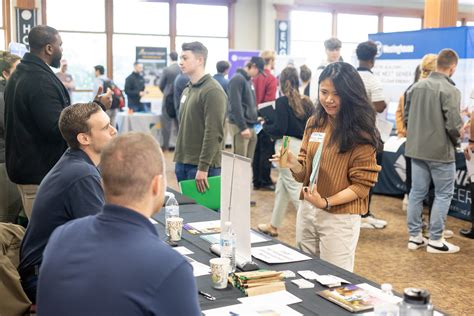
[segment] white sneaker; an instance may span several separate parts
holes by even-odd
[[[406,194],[405,193],[404,198],[402,202],[402,210],[406,212],[407,211],[408,203],[408,195]]]
[[[460,251],[460,247],[452,244],[448,242],[443,238],[439,239],[441,240],[431,240],[431,239],[428,241],[427,252],[432,253],[455,253]]]
[[[429,241],[420,234],[419,235],[414,237],[412,236],[409,237],[408,245],[408,249],[411,250],[416,250],[422,247],[427,246],[428,242]]]
[[[369,215],[369,216],[361,218],[361,228],[376,229],[384,229],[387,224],[387,222],[383,220],[376,218],[372,215]]]

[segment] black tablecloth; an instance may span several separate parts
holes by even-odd
[[[300,289],[291,282],[292,278],[286,280],[286,287],[288,291],[303,300],[301,303],[290,305],[290,307],[305,315],[353,315],[337,305],[319,297],[315,292],[327,289],[316,282],[314,289]],[[313,257],[312,260],[300,262],[284,264],[274,264],[270,265],[256,259],[254,259],[262,269],[270,269],[279,271],[288,270],[295,272],[296,278],[300,278],[296,272],[302,270],[311,270],[319,274],[331,274],[341,277],[354,284],[367,283],[378,287],[377,284],[362,277],[344,270],[324,261]],[[216,297],[216,301],[210,301],[199,295],[201,309],[204,310],[226,306],[241,303],[236,299],[244,296],[240,291],[230,286],[226,289],[222,290],[217,290],[212,288],[212,283],[209,275],[205,275],[196,278],[198,288]],[[183,229],[182,239],[177,245],[183,246],[194,252],[190,257],[209,266],[209,260],[216,256],[210,252],[209,248],[210,244],[198,235],[192,235]],[[184,205],[180,207],[180,216],[184,218],[184,222],[186,223],[219,219],[219,214],[200,205]],[[160,236],[163,240],[165,235],[164,228],[164,210],[152,217],[160,223],[155,225]],[[255,244],[259,246],[269,245],[279,243],[276,239],[268,242]],[[374,263],[374,269],[377,269],[377,263]]]
[[[179,192],[169,187],[168,187],[166,191],[174,194],[177,201],[180,206],[183,205],[192,205],[196,204],[196,202],[195,200],[185,196]],[[166,197],[163,205],[165,205],[167,201],[168,198]]]

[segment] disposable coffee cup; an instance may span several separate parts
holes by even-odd
[[[230,258],[214,258],[210,259],[210,263],[211,273],[212,284],[215,289],[223,289],[227,288],[228,280],[228,276],[230,268]]]
[[[290,141],[290,137],[288,136],[283,136],[281,148],[280,146],[280,157],[279,164],[280,168],[288,168],[288,163],[287,165],[288,158],[288,154]]]
[[[183,218],[179,217],[171,217],[166,220],[169,233],[169,239],[172,241],[179,241],[181,240],[183,224]]]

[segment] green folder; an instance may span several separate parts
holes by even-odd
[[[196,180],[186,180],[179,182],[180,187],[182,194],[186,196],[195,200],[197,204],[202,205],[208,208],[215,210],[219,210],[220,208],[221,176],[217,176],[208,178],[209,188],[203,193],[199,192],[196,186]]]

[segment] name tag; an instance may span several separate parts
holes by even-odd
[[[325,136],[325,133],[313,132],[310,137],[309,143],[310,142],[314,142],[321,143],[323,140]]]
[[[180,102],[180,103],[184,103],[186,99],[186,95],[182,95]]]

